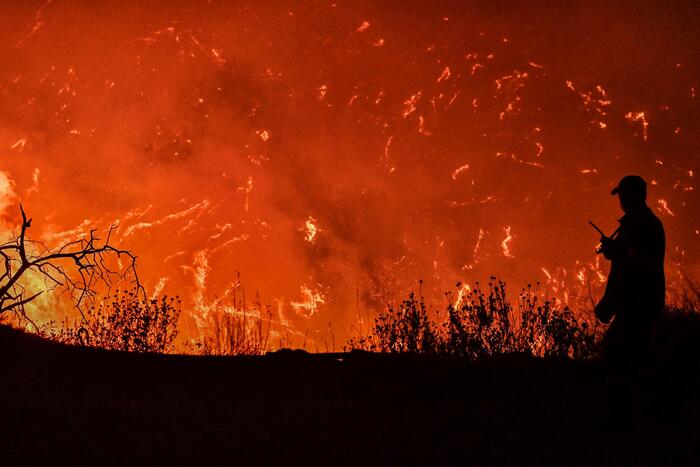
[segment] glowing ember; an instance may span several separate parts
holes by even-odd
[[[368,21],[364,21],[356,30],[357,32],[361,32],[369,28],[370,27],[370,23]]]
[[[464,164],[453,171],[452,176],[453,180],[456,180],[458,175],[463,172],[469,169],[469,164]]]
[[[305,317],[310,317],[316,314],[320,305],[325,303],[325,298],[323,294],[317,290],[313,290],[304,285],[302,285],[300,289],[302,300],[297,302],[298,301],[291,302],[291,305],[296,312],[301,314]]]
[[[305,223],[305,227],[301,230],[304,232],[306,241],[311,242],[309,243],[314,243],[315,239],[317,235],[320,230],[316,224],[317,221],[313,217],[309,216]]]
[[[20,139],[10,146],[11,149],[16,149],[21,151],[26,146],[27,140],[25,139]]]
[[[511,233],[511,226],[507,226],[504,230],[506,236],[501,243],[501,247],[503,252],[503,256],[507,258],[514,258],[514,256],[510,250],[510,243],[514,237]]]
[[[626,119],[632,122],[641,122],[642,126],[643,133],[642,133],[644,142],[648,140],[648,128],[649,124],[643,111],[638,112],[628,112],[625,116]]]
[[[457,297],[454,304],[454,308],[460,308],[465,301],[467,294],[471,291],[471,287],[467,284],[458,283],[458,290]]]
[[[672,216],[674,215],[672,211],[670,209],[668,205],[668,202],[664,199],[660,199],[659,198],[658,203],[662,212]]]

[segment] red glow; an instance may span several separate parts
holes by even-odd
[[[586,223],[591,218],[611,232],[620,213],[609,189],[626,173],[637,173],[650,180],[650,204],[665,223],[669,238],[668,282],[678,281],[682,271],[698,278],[700,207],[694,185],[698,148],[698,43],[671,34],[663,21],[680,23],[684,13],[662,3],[648,11],[607,6],[582,6],[562,22],[558,3],[514,8],[505,18],[494,5],[464,6],[462,2],[439,2],[426,10],[426,2],[403,2],[400,12],[392,3],[272,2],[235,3],[96,2],[52,1],[4,5],[0,21],[0,203],[6,232],[17,222],[16,203],[21,200],[36,220],[34,235],[51,244],[118,221],[117,242],[135,252],[148,290],[184,295],[183,336],[194,336],[200,316],[238,286],[272,306],[275,333],[289,332],[295,344],[325,341],[331,321],[338,342],[343,342],[359,319],[366,323],[385,300],[399,298],[423,278],[426,293],[436,299],[458,281],[470,283],[498,273],[515,288],[540,280],[559,298],[574,302],[589,281],[600,285],[606,272],[594,253],[597,237]],[[44,301],[33,307],[39,321],[57,317],[55,303]]]

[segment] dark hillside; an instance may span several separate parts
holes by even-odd
[[[0,351],[4,357],[0,399],[2,465],[48,464],[55,465],[358,465],[525,464],[584,465],[697,464],[699,448],[697,369],[674,378],[673,390],[678,403],[665,412],[641,416],[634,432],[620,432],[606,428],[601,369],[597,363],[531,359],[517,354],[470,363],[446,358],[355,353],[351,354],[316,355],[288,351],[261,357],[221,358],[127,354],[58,345],[5,327],[0,327]]]

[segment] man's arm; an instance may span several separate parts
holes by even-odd
[[[628,254],[627,249],[623,243],[619,238],[601,237],[601,243],[600,252],[603,253],[604,257],[609,260],[614,261],[624,258]]]

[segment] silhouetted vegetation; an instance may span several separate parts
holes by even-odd
[[[181,310],[181,302],[178,297],[170,298],[164,296],[159,299],[144,299],[137,290],[125,291],[117,291],[112,297],[106,297],[103,302],[87,311],[80,322],[70,327],[66,321],[58,331],[52,323],[43,329],[43,334],[55,340],[69,344],[90,346],[104,349],[137,352],[167,353],[174,350],[174,341],[178,334],[178,321]]]
[[[203,355],[262,355],[269,350],[268,342],[271,324],[271,313],[269,309],[264,310],[257,298],[251,310],[247,309],[243,303],[240,307],[225,307],[219,304],[207,312],[201,337],[197,339],[189,346],[195,353]]]
[[[507,296],[505,283],[492,278],[485,292],[478,284],[472,289],[456,284],[460,292],[453,302],[453,293],[447,293],[448,303],[445,313],[435,312],[432,318],[422,297],[418,298],[413,293],[397,307],[390,305],[377,318],[372,332],[369,336],[353,339],[349,343],[349,347],[381,352],[418,353],[454,355],[475,359],[483,356],[508,353],[529,353],[535,356],[551,356],[585,358],[591,356],[598,333],[592,326],[553,299],[543,298],[541,293],[531,286],[521,291],[517,305],[513,305]]]
[[[445,309],[431,312],[422,297],[418,297],[413,293],[397,306],[389,305],[376,319],[369,335],[351,339],[348,343],[349,349],[359,349],[377,352],[452,355],[475,359],[485,356],[512,353],[525,353],[538,357],[568,357],[576,359],[584,359],[596,356],[600,340],[606,327],[584,312],[577,313],[530,285],[521,291],[515,306],[508,297],[505,283],[492,277],[485,291],[477,282],[473,288],[457,283],[458,294],[446,293],[448,303]],[[695,341],[691,336],[700,328],[700,284],[687,278],[684,286],[672,294],[664,312],[657,321],[656,345],[662,353],[676,355],[680,359],[695,352],[690,348]]]

